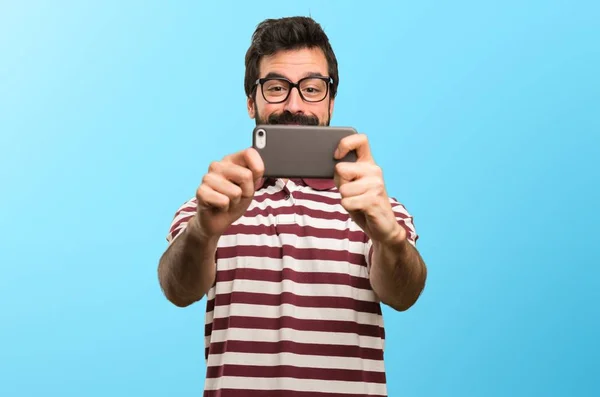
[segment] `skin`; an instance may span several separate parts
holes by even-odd
[[[328,76],[328,65],[325,56],[319,48],[280,52],[270,56],[263,57],[259,65],[259,74],[261,78],[269,73],[278,73],[294,82],[313,73],[321,74],[323,76]],[[293,89],[287,101],[279,104],[271,104],[265,101],[261,94],[257,93],[255,101],[252,97],[247,99],[247,108],[249,117],[253,119],[258,116],[265,121],[270,114],[286,111],[297,114],[316,116],[319,120],[319,125],[326,125],[330,116],[333,112],[335,100],[328,96],[325,100],[316,103],[304,102],[298,93],[297,89]]]
[[[218,239],[233,222],[243,215],[252,201],[255,183],[264,174],[264,165],[258,152],[251,147],[210,164],[209,168],[196,192],[198,207],[196,215],[191,219],[188,226],[163,254],[159,264],[159,280],[167,298],[177,306],[187,306],[201,299],[214,283],[216,272],[214,260]],[[406,232],[396,221],[385,187],[381,168],[374,162],[366,134],[357,134],[342,139],[335,154],[336,159],[342,158],[353,149],[359,155],[356,163],[339,162],[335,168],[335,181],[342,197],[341,203],[353,219],[373,241],[373,251],[370,275],[370,280],[373,290],[382,302],[399,311],[408,309],[416,302],[424,287],[427,272],[425,264],[414,246],[408,241]],[[276,53],[261,60],[258,73],[262,77],[270,73],[277,73],[295,82],[309,74],[319,73],[324,76],[328,75],[327,61],[320,49],[303,49]],[[288,111],[292,113],[316,116],[322,126],[327,124],[334,108],[334,99],[329,97],[318,103],[304,102],[295,88],[287,100],[279,104],[268,104],[260,93],[247,100],[248,117],[266,120],[270,115]]]

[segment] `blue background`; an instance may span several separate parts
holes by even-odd
[[[376,159],[383,168],[389,192],[403,202],[416,219],[420,249],[430,268],[427,289],[419,302],[405,314],[384,309],[388,335],[386,355],[390,396],[599,396],[600,262],[598,227],[600,121],[600,3],[593,1],[316,2],[205,2],[113,1],[0,1],[0,361],[0,396],[199,396],[204,382],[203,336],[204,302],[182,310],[173,306],[162,296],[155,271],[175,209],[193,195],[209,162],[250,145],[253,122],[247,116],[243,91],[244,55],[254,28],[263,18],[310,14],[320,22],[330,37],[340,63],[341,84],[332,125],[351,125],[369,135]]]

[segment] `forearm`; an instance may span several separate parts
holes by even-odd
[[[370,281],[375,292],[381,301],[398,311],[403,311],[408,309],[416,302],[424,287],[427,275],[427,270],[425,264],[416,248],[408,240],[404,239],[402,241],[384,243],[374,242],[370,276]]]
[[[201,299],[207,292],[214,282],[216,273],[215,260],[215,254],[217,246],[217,239],[208,239],[201,236],[198,232],[198,224],[194,216],[190,221],[179,237],[175,239],[160,259],[158,271],[160,285],[167,299],[177,306],[185,307]]]

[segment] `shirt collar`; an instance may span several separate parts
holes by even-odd
[[[315,190],[322,191],[331,189],[335,187],[335,183],[333,179],[323,179],[301,178],[290,178],[292,182],[298,185],[303,186],[308,186]],[[276,178],[260,178],[255,184],[255,189],[258,190],[269,185],[275,184]]]

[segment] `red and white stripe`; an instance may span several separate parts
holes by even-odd
[[[236,221],[219,241],[216,258],[217,273],[215,285],[208,292],[206,312],[205,341],[207,370],[204,396],[342,396],[387,395],[383,355],[385,336],[380,305],[369,284],[368,263],[371,243],[362,230],[354,223],[341,205],[339,192],[335,188],[318,190],[290,180],[285,188],[281,180],[259,188],[246,214]],[[178,236],[196,210],[196,202],[192,199],[179,208],[173,220],[167,239],[170,243]],[[407,231],[411,243],[415,244],[417,236],[412,219],[404,207],[394,199],[390,199],[397,220]]]

